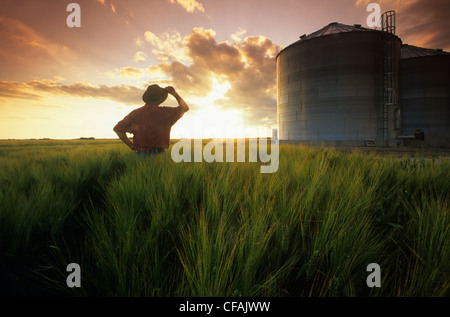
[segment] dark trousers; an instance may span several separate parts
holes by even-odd
[[[136,156],[139,158],[146,158],[154,156],[164,152],[166,150],[163,148],[158,148],[154,149],[146,150],[136,151]]]

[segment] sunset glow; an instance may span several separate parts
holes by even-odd
[[[368,13],[365,8],[372,1],[350,0],[335,1],[329,0],[312,2],[283,0],[275,1],[248,0],[244,1],[163,0],[157,1],[80,0],[80,28],[66,25],[70,12],[66,11],[69,1],[25,1],[3,0],[0,9],[0,115],[0,139],[45,138],[63,139],[84,137],[115,138],[112,127],[132,110],[143,105],[142,94],[149,84],[157,83],[163,86],[174,86],[189,105],[190,111],[172,127],[172,138],[207,137],[219,134],[226,138],[226,131],[243,134],[270,135],[270,129],[276,126],[276,56],[279,51],[297,40],[301,34],[309,34],[334,21],[349,24],[365,24]],[[379,2],[383,11],[398,10],[397,32],[405,44],[413,44],[431,48],[450,49],[447,0],[425,1],[388,0]],[[176,100],[169,97],[163,106],[177,106]]]

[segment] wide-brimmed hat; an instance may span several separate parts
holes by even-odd
[[[166,100],[168,96],[168,92],[157,84],[153,84],[153,85],[148,86],[147,90],[144,93],[142,97],[143,101],[147,104],[158,105],[165,101]]]

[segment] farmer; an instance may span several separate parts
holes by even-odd
[[[154,84],[149,86],[143,95],[142,99],[147,104],[130,112],[123,120],[119,121],[113,129],[124,143],[129,147],[136,152],[139,157],[146,157],[161,153],[169,147],[171,127],[190,109],[185,101],[180,97],[173,87],[169,86],[164,88]],[[177,100],[179,107],[160,107],[159,105],[167,99],[169,93]],[[134,134],[132,142],[126,134],[126,132]]]

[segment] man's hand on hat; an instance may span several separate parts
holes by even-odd
[[[175,90],[174,87],[170,86],[163,88],[170,94],[178,101],[179,107],[185,112],[189,110],[189,108],[185,101],[182,98]]]
[[[174,87],[170,86],[168,86],[164,88],[168,93],[173,95],[175,92],[175,91]]]

